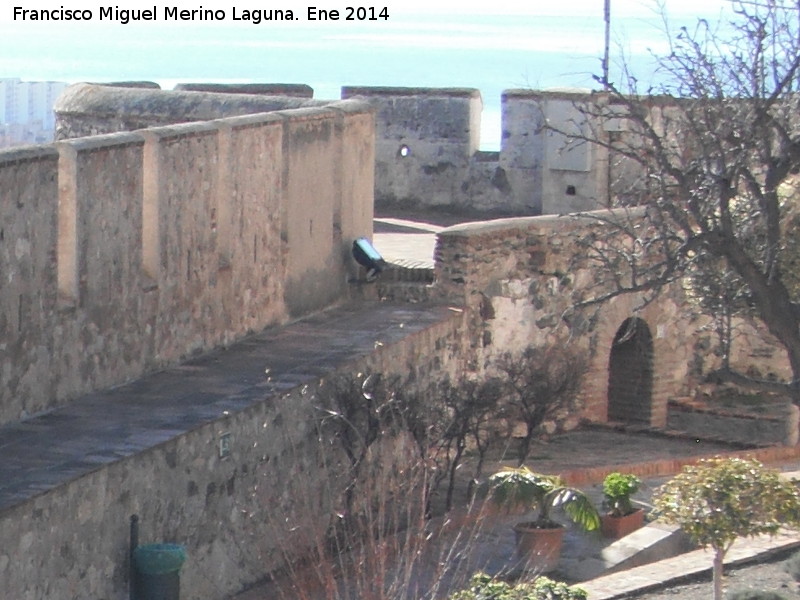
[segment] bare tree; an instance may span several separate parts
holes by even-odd
[[[715,378],[763,390],[787,393],[800,405],[800,308],[796,275],[790,270],[797,267],[796,233],[788,225],[797,197],[794,180],[800,167],[800,0],[731,1],[728,21],[714,24],[701,19],[694,28],[666,29],[670,44],[668,54],[656,56],[660,85],[641,92],[634,74],[624,71],[621,83],[599,79],[608,91],[595,103],[582,107],[587,120],[594,124],[593,132],[584,139],[608,151],[612,173],[624,173],[624,186],[617,182],[609,186],[609,205],[618,209],[593,217],[597,223],[582,240],[582,257],[598,274],[593,296],[584,297],[584,304],[601,302],[619,294],[637,292],[646,303],[676,281],[689,282],[693,296],[703,298],[698,306],[713,314],[746,313],[758,319],[786,350],[793,376],[789,382],[757,381],[733,370],[727,362],[714,374]],[[611,118],[626,123],[622,128],[602,126]]]
[[[447,381],[440,387],[441,402],[445,408],[445,420],[439,444],[442,455],[447,457],[446,471],[447,481],[447,489],[445,501],[445,511],[453,509],[456,476],[471,441],[477,454],[476,466],[473,478],[468,487],[468,494],[472,491],[474,484],[479,480],[485,459],[491,440],[496,412],[504,392],[504,387],[501,381],[491,378],[485,381],[464,378],[454,383]]]
[[[483,527],[481,518],[469,518],[454,534],[450,518],[431,519],[429,500],[432,478],[436,476],[431,454],[448,443],[445,434],[452,421],[450,410],[433,390],[420,391],[406,379],[389,374],[363,372],[334,374],[310,394],[316,416],[313,426],[301,434],[279,428],[267,434],[283,438],[273,455],[265,455],[250,499],[239,506],[239,514],[253,524],[247,528],[251,543],[241,548],[240,562],[252,564],[255,574],[269,569],[271,585],[268,593],[278,598],[341,600],[345,599],[386,600],[439,598],[451,588],[465,585],[472,573],[485,567],[485,557],[474,551]],[[457,419],[480,427],[476,408],[470,416]],[[484,509],[478,501],[466,508],[476,516]],[[482,404],[490,400],[473,395],[468,400]],[[488,388],[486,384],[478,384],[471,392]]]
[[[562,345],[554,345],[545,347],[529,347],[521,355],[505,354],[497,360],[497,367],[506,381],[508,390],[507,404],[510,409],[510,418],[524,423],[526,432],[522,439],[518,455],[519,463],[521,466],[529,455],[532,442],[539,432],[539,428],[544,421],[554,418],[561,413],[575,410],[578,406],[579,400],[578,395],[583,377],[587,370],[588,364],[584,353]]]

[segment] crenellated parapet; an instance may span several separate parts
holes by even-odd
[[[500,151],[481,151],[480,136],[483,101],[479,90],[471,88],[342,87],[342,99],[358,98],[371,106],[376,113],[375,150],[375,202],[378,207],[457,209],[504,215],[558,214],[605,207],[608,190],[607,158],[602,148],[570,139],[569,132],[585,133],[597,126],[586,115],[597,111],[582,111],[582,106],[603,104],[605,95],[579,90],[506,90],[501,97],[502,135]],[[171,91],[82,84],[71,86],[56,103],[58,139],[278,110],[321,107],[331,102],[312,99],[313,91],[306,86],[278,84],[220,85],[210,84],[184,84]]]
[[[376,205],[383,206],[466,209],[500,214],[523,215],[554,214],[595,209],[605,205],[605,172],[601,149],[573,141],[555,130],[586,129],[580,104],[600,101],[599,95],[583,91],[553,91],[507,90],[502,97],[502,138],[499,152],[480,151],[481,95],[476,89],[423,88],[343,87],[343,98],[359,97],[376,108]]]
[[[0,424],[33,414],[94,390],[113,386],[186,357],[228,343],[247,334],[335,304],[348,294],[348,280],[357,275],[348,251],[354,238],[372,233],[373,112],[367,105],[352,100],[332,104],[69,139],[53,144],[0,151],[0,188],[5,189],[0,209],[0,368],[4,384],[0,390]],[[127,99],[151,90],[111,90]],[[92,87],[78,87],[71,91],[92,96]],[[204,101],[197,101],[197,111],[205,110]]]

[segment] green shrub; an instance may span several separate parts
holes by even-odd
[[[559,508],[577,525],[585,531],[593,531],[599,529],[601,522],[600,516],[592,502],[583,491],[566,485],[561,476],[536,473],[525,466],[519,467],[505,467],[489,477],[489,483],[491,487],[491,499],[500,506],[512,507],[517,506],[527,507],[537,512],[534,521],[536,527],[545,528],[561,527],[550,516],[552,510]]]
[[[569,586],[562,582],[557,582],[541,575],[535,581],[533,585],[535,594],[534,598],[538,600],[587,600],[588,593],[583,589],[575,586]]]
[[[800,493],[794,481],[784,481],[777,470],[766,468],[756,460],[731,457],[716,457],[701,460],[695,465],[688,465],[676,476],[661,487],[654,500],[657,509],[666,522],[678,524],[699,546],[713,548],[713,578],[714,600],[722,600],[723,558],[736,538],[777,533],[781,527],[800,527]]]
[[[496,579],[485,573],[478,573],[471,578],[468,589],[456,592],[450,596],[448,600],[587,600],[587,592],[581,588],[552,580],[547,577],[540,576],[533,582],[524,582],[513,584]]]

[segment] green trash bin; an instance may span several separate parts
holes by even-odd
[[[134,570],[134,596],[136,600],[179,600],[180,592],[180,570],[186,559],[186,551],[184,546],[176,544],[159,543],[139,546],[133,550]]]

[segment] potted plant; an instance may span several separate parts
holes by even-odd
[[[586,531],[597,530],[600,526],[600,516],[590,499],[580,490],[567,486],[559,476],[538,474],[523,466],[503,468],[489,478],[490,498],[497,504],[508,508],[521,507],[535,511],[535,518],[518,523],[514,527],[517,540],[517,551],[520,556],[535,560],[536,566],[543,572],[549,572],[557,567],[563,542],[564,526],[551,517],[552,509],[560,508],[577,526]]]
[[[606,476],[603,483],[604,505],[609,511],[602,517],[601,530],[604,536],[614,538],[621,538],[641,527],[644,522],[644,509],[633,507],[631,496],[638,491],[641,481],[638,477],[632,474],[625,474],[613,471]]]

